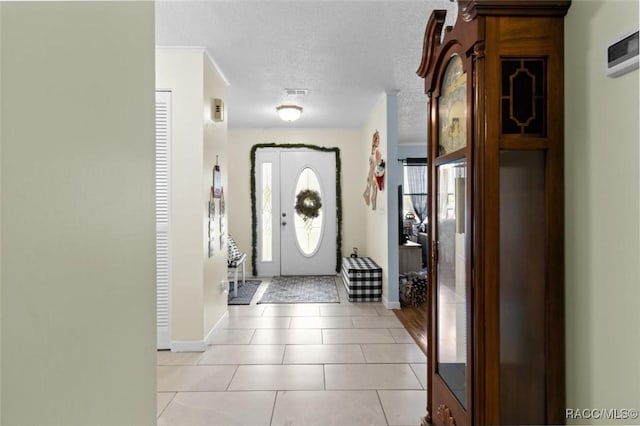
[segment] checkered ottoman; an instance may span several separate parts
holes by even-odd
[[[344,257],[342,263],[342,279],[350,302],[374,302],[381,301],[382,291],[382,270],[374,261],[367,257],[360,257],[356,258]]]

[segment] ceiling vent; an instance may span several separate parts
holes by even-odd
[[[308,89],[284,89],[286,95],[289,96],[304,96],[308,94]]]

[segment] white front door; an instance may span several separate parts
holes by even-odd
[[[306,149],[288,149],[266,148],[257,152],[256,159],[257,214],[258,224],[258,257],[257,266],[259,275],[334,275],[336,266],[336,246],[337,224],[336,199],[336,156],[334,152],[325,152]]]
[[[335,274],[336,250],[336,232],[335,165],[335,153],[313,151],[301,152],[282,151],[281,156],[281,192],[280,196],[281,228],[281,275],[324,275]],[[312,215],[318,205],[317,217],[305,216],[305,210]],[[300,206],[300,212],[296,212],[296,205]]]

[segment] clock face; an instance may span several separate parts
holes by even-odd
[[[438,106],[439,114],[439,155],[443,155],[457,150],[466,146],[467,102],[467,86],[466,73],[463,72],[462,61],[458,55],[454,55],[450,60],[443,76]]]

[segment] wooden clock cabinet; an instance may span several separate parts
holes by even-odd
[[[430,241],[428,307],[428,390],[427,415],[422,423],[440,425],[563,424],[565,408],[563,185],[563,78],[563,20],[571,2],[562,0],[459,0],[455,26],[444,28],[446,11],[434,11],[427,24],[419,74],[424,80],[428,103],[429,211]]]

